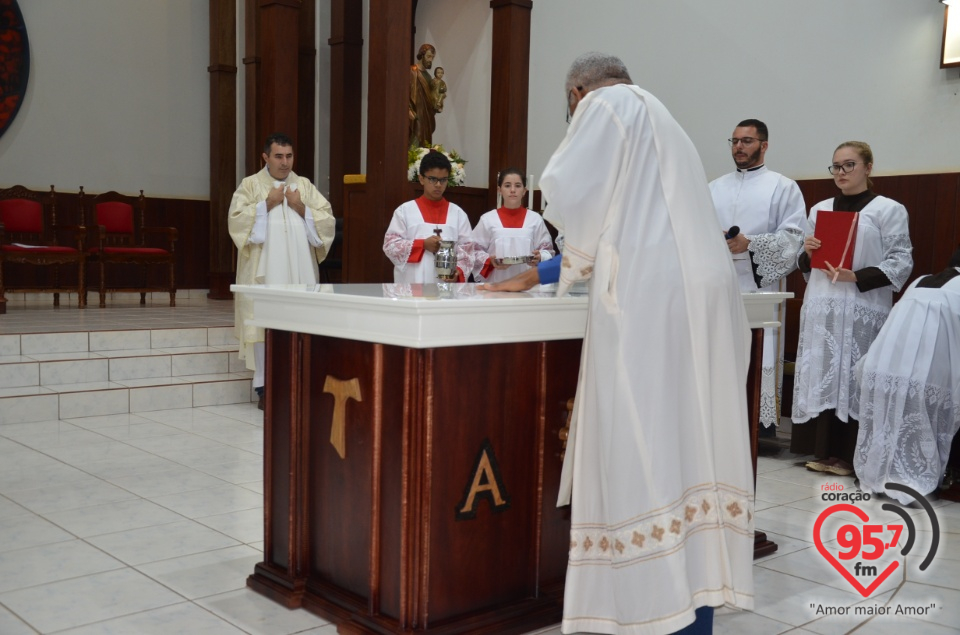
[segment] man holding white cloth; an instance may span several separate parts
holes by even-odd
[[[334,238],[335,222],[330,205],[308,179],[296,175],[292,170],[294,158],[292,140],[284,134],[273,134],[266,139],[262,158],[266,165],[261,171],[242,180],[231,202],[228,219],[229,232],[238,250],[236,284],[294,284],[315,285],[318,281],[318,265],[326,256]],[[264,330],[245,323],[253,318],[252,302],[239,293],[235,301],[235,329],[240,343],[239,356],[254,373],[253,385],[259,396],[258,408],[264,409]]]

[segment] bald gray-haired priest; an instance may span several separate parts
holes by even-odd
[[[749,609],[753,607],[753,481],[746,404],[749,328],[733,265],[721,233],[700,158],[689,138],[658,99],[633,84],[620,59],[592,52],[575,60],[567,76],[566,95],[572,119],[566,136],[546,166],[540,185],[548,205],[545,216],[565,237],[562,260],[556,257],[508,281],[484,286],[492,290],[514,290],[558,279],[557,295],[564,295],[576,281],[590,280],[588,322],[558,504],[571,503],[571,533],[562,622],[562,632],[649,635],[711,633],[714,607],[726,605]]]

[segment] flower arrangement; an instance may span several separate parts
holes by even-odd
[[[448,179],[448,187],[464,185],[465,180],[465,171],[464,166],[467,161],[460,156],[455,150],[446,150],[443,146],[438,144],[431,147],[423,147],[411,146],[408,151],[408,179],[412,182],[418,182],[420,162],[425,155],[432,150],[438,151],[446,156],[451,162],[452,169]]]

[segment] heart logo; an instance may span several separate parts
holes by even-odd
[[[878,573],[872,583],[865,587],[824,545],[821,538],[821,528],[826,519],[835,513],[843,511],[851,512],[865,523],[869,522],[869,515],[861,509],[853,505],[847,504],[836,504],[824,510],[818,517],[815,523],[813,532],[815,545],[820,554],[864,597],[868,597],[888,576],[900,566],[899,561],[893,560],[885,569]],[[853,558],[860,550],[859,535],[858,533],[856,551],[846,552],[849,554],[848,558]],[[875,547],[873,557],[879,557],[879,553],[876,553],[877,542],[870,545]],[[879,544],[881,549],[895,545],[883,545],[881,540]]]

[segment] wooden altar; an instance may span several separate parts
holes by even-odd
[[[301,606],[339,624],[340,633],[522,633],[560,621],[569,532],[569,511],[556,506],[563,443],[557,433],[566,424],[567,403],[575,392],[585,314],[583,296],[557,300],[550,294],[475,294],[475,285],[327,285],[320,290],[259,289],[255,295],[257,322],[268,327],[268,384],[265,436],[265,557],[247,583],[289,608]],[[473,399],[463,408],[467,395],[496,395],[496,399]]]
[[[264,558],[247,581],[250,587],[289,607],[303,607],[339,624],[339,633],[522,633],[560,622],[569,537],[569,507],[556,508],[564,428],[575,389],[588,300],[582,294],[558,299],[550,291],[515,294],[477,293],[474,285],[349,284],[275,287],[232,287],[254,298],[256,324],[268,328]],[[781,294],[744,294],[752,326],[764,326]],[[464,396],[480,396],[463,409]]]

